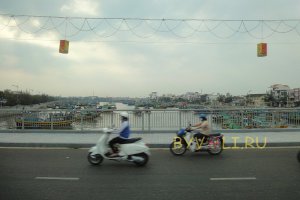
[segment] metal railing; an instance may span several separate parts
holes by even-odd
[[[144,110],[98,110],[94,109],[80,110],[47,110],[35,109],[31,110],[5,109],[0,109],[0,130],[17,129],[38,129],[61,130],[95,131],[105,127],[120,126],[120,121],[119,112],[126,111],[129,113],[129,121],[132,130],[144,132],[163,131],[170,131],[177,130],[190,124],[199,122],[198,114],[203,113],[207,114],[210,123],[214,130],[237,129],[271,129],[294,128],[300,128],[300,108],[286,109],[262,109],[244,108],[242,109],[221,109],[199,110],[178,109],[168,110],[156,109]]]

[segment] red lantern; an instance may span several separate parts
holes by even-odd
[[[267,56],[267,43],[260,43],[258,44],[257,45],[257,55],[258,57],[262,57]]]
[[[69,41],[65,40],[60,40],[59,53],[68,54],[69,46]]]

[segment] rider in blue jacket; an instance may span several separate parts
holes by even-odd
[[[131,131],[130,133],[130,128],[128,120],[129,114],[127,112],[124,112],[120,113],[122,123],[120,129],[115,133],[119,134],[119,136],[114,138],[113,139],[109,141],[109,145],[113,152],[110,156],[112,157],[117,156],[118,156],[118,150],[115,146],[116,143],[121,144],[125,142],[129,138]]]

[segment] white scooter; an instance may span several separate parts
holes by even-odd
[[[117,161],[127,161],[132,162],[138,166],[142,166],[146,165],[149,159],[150,153],[149,147],[147,147],[141,138],[133,138],[129,139],[123,144],[119,144],[118,152],[118,156],[114,157],[110,157],[110,150],[111,150],[108,144],[109,135],[113,132],[114,132],[114,129],[112,129],[104,128],[103,130],[104,134],[100,137],[95,146],[91,147],[89,151],[88,157],[88,161],[92,164],[94,165],[98,165],[102,163],[104,159],[112,160]]]

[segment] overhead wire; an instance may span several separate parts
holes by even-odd
[[[124,18],[82,17],[72,17],[50,16],[28,15],[0,14],[0,22],[0,32],[8,28],[17,28],[24,33],[33,35],[43,31],[53,30],[63,37],[68,38],[72,38],[79,35],[83,32],[86,33],[90,32],[100,38],[108,38],[114,36],[120,32],[128,32],[137,37],[143,39],[150,38],[159,33],[169,33],[178,38],[189,38],[202,33],[208,33],[219,39],[228,39],[240,34],[246,34],[255,39],[266,39],[272,37],[275,33],[282,34],[293,32],[300,36],[299,26],[300,22],[300,19],[271,19],[267,20],[243,19],[179,19],[165,18],[161,19],[155,18]],[[32,25],[33,20],[37,20],[38,24]],[[261,33],[257,33],[261,27]]]
[[[152,37],[152,34],[143,36],[135,32],[134,29],[135,29],[139,26],[135,26],[134,28],[130,27],[130,26],[126,20],[125,21],[126,24],[129,28],[130,32],[134,35],[139,38],[143,38],[144,39]],[[143,21],[139,21],[142,22],[138,25],[140,26],[144,23],[146,22]]]

